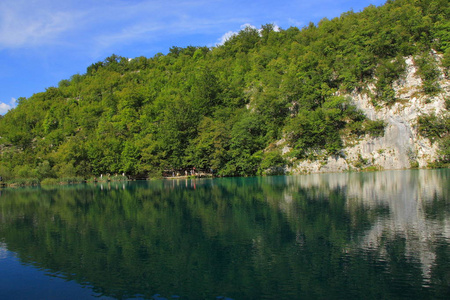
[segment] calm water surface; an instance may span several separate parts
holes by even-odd
[[[231,178],[200,180],[176,180],[67,186],[55,188],[0,189],[0,299],[95,299],[342,299],[450,299],[450,169],[291,176],[252,178]]]

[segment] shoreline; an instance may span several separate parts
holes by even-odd
[[[211,178],[219,178],[222,176],[215,176],[210,173],[198,173],[195,175],[163,176],[164,177],[150,178],[134,178],[132,179],[125,176],[121,176],[105,177],[101,179],[94,177],[89,179],[73,178],[47,178],[41,181],[33,178],[25,179],[17,179],[12,182],[8,182],[0,181],[0,189],[3,188],[31,187],[36,186],[50,186],[67,185],[85,183],[114,183],[127,182],[139,180],[154,180],[158,179],[167,180],[181,180]],[[363,170],[340,172],[294,173],[296,174],[279,174],[284,176],[293,175],[325,174],[336,173],[338,174],[343,173],[356,173],[375,172],[401,170],[422,170],[445,169],[449,169],[448,165],[443,167],[431,168],[411,168],[405,169]],[[259,175],[254,175],[258,177],[266,177],[272,175],[267,175],[263,176]]]

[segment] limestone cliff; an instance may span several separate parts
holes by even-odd
[[[429,96],[422,92],[422,81],[418,74],[418,70],[412,57],[405,58],[406,67],[405,74],[393,84],[397,101],[391,105],[374,106],[373,97],[375,90],[375,83],[368,84],[365,92],[354,91],[349,95],[344,95],[351,98],[351,102],[371,120],[384,120],[386,125],[384,136],[376,138],[368,136],[362,137],[357,141],[346,141],[345,146],[340,155],[327,157],[319,161],[306,160],[294,162],[294,166],[286,171],[294,173],[338,172],[350,170],[358,170],[366,168],[379,169],[401,169],[413,167],[425,167],[438,158],[438,144],[432,142],[418,133],[417,122],[419,116],[433,114],[439,115],[448,114],[444,101],[450,97],[450,87],[449,80],[445,77],[442,68],[438,83],[440,87],[440,92],[434,96]],[[283,152],[289,152],[290,148],[284,147]],[[440,60],[439,56],[434,53],[435,60]]]

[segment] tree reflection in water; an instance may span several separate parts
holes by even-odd
[[[47,270],[65,279],[92,286],[96,293],[121,299],[131,297],[153,298],[157,293],[165,296],[180,295],[182,299],[212,299],[222,294],[235,299],[288,298],[396,298],[400,297],[423,298],[445,298],[449,295],[450,277],[449,243],[450,237],[449,170],[417,170],[367,173],[323,174],[292,176],[139,182],[68,186],[55,188],[4,190],[0,199],[0,239],[8,250],[15,252],[22,262]]]

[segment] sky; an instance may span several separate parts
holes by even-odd
[[[358,12],[370,5],[378,6],[384,4],[385,0],[210,0],[37,0],[0,0],[0,115],[4,114],[10,109],[16,106],[16,100],[20,97],[29,97],[36,93],[42,92],[75,74],[84,74],[87,67],[96,62],[101,61],[113,54],[130,58],[142,56],[151,57],[158,53],[168,54],[170,47],[203,46],[214,47],[221,44],[225,38],[249,25],[259,28],[263,25],[271,23],[284,30],[292,26],[302,28],[312,22],[317,23],[324,17],[331,19],[351,10]]]

